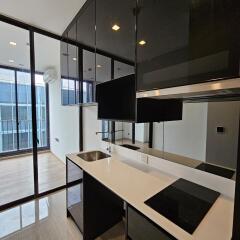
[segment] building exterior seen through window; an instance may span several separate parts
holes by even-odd
[[[8,69],[6,68],[0,68],[0,153],[23,150],[30,149],[32,148],[32,124],[31,89],[31,82],[30,73],[26,71]],[[47,135],[47,114],[46,87],[41,74],[35,74],[36,90],[36,101],[37,123],[38,147],[46,147],[48,144]]]
[[[62,78],[62,104],[65,105],[72,105],[82,103],[90,103],[94,102],[94,98],[93,100],[94,94],[94,82],[92,81],[83,80],[82,84],[83,92],[82,90],[83,98],[81,103],[80,98],[79,81],[72,79],[70,79]]]

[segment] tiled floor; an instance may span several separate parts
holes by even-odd
[[[76,226],[71,219],[66,217],[66,192],[67,191],[63,190],[56,193],[49,195],[46,197],[20,205],[11,209],[1,212],[0,213],[0,239],[7,240],[81,240],[82,236],[80,232]],[[123,223],[121,223],[97,239],[99,240],[124,240],[124,228]]]
[[[34,194],[33,168],[33,158],[31,154],[27,156],[22,156],[6,159],[4,160],[0,160],[0,206],[5,204]],[[56,157],[50,152],[45,153],[41,153],[38,155],[39,177],[39,189],[40,193],[66,184],[66,175],[65,164]]]
[[[0,239],[17,240],[65,240],[82,239],[80,232],[72,221],[66,217],[66,202],[65,191],[62,191],[43,198],[23,204],[8,210],[0,212]]]

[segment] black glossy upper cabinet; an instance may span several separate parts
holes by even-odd
[[[122,121],[142,123],[145,122],[173,121],[182,119],[182,101],[177,99],[162,99],[142,98],[136,99],[135,80],[134,74],[126,76],[96,85],[96,100],[98,104],[98,119],[105,120]]]
[[[96,47],[100,54],[102,53],[114,58],[119,61],[134,64],[135,58],[135,18],[136,0],[123,0],[119,1],[105,0],[96,0]]]
[[[164,88],[204,82],[216,79],[225,79],[239,77],[239,49],[240,42],[238,26],[240,21],[240,0],[173,0],[169,1],[161,0],[138,0],[137,23],[137,86],[138,91]]]
[[[92,48],[93,52],[95,48],[95,26],[96,22],[95,11],[95,0],[87,0],[83,6],[80,10],[75,22],[77,26],[76,27],[77,41],[82,44],[88,47]]]

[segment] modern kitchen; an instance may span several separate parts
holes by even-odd
[[[15,158],[30,157],[32,170],[17,172],[19,185],[14,181],[14,192],[22,192],[32,184],[32,192],[12,199],[0,206],[0,239],[9,240],[17,239],[118,240],[240,240],[240,234],[240,46],[240,33],[238,26],[240,19],[240,2],[236,0],[124,0],[120,1],[104,0],[68,1],[64,0],[54,15],[52,9],[56,5],[46,6],[44,26],[40,24],[43,14],[39,12],[39,23],[29,19],[23,9],[12,11],[10,5],[0,3],[0,33],[11,26],[24,30],[29,36],[27,43],[28,64],[15,66],[16,58],[5,51],[0,40],[0,48],[8,58],[0,57],[0,68],[29,73],[29,86],[31,133],[32,140],[29,149],[21,149],[20,124],[16,119],[17,149],[0,153],[0,189],[9,189],[4,176],[10,175],[10,163],[21,162]],[[41,83],[46,92],[45,134],[40,135],[37,81],[36,74],[41,75]],[[44,154],[50,154],[55,163],[44,163],[45,169],[40,170]],[[18,120],[21,104],[16,101],[14,109]],[[46,147],[39,144],[39,136],[46,137]],[[16,76],[14,93],[17,101],[18,89]],[[38,5],[43,10],[48,1],[44,1]],[[0,73],[0,82],[7,82],[6,78]],[[68,15],[68,20],[62,18],[65,10]],[[13,42],[18,46],[20,37]],[[23,59],[22,54],[17,54],[18,59]],[[46,191],[39,190],[47,185]]]

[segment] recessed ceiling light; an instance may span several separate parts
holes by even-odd
[[[146,41],[144,40],[140,40],[139,43],[139,45],[143,45],[142,46],[146,44]]]
[[[101,68],[102,66],[98,64],[97,67],[97,68]]]
[[[13,46],[16,46],[17,45],[16,42],[10,41],[9,44]]]
[[[72,57],[73,61],[77,61],[77,58],[74,57],[73,59]]]
[[[9,61],[10,63],[14,63],[14,60],[10,59]]]
[[[120,26],[116,24],[112,26],[112,28],[114,31],[118,31],[120,28]]]

